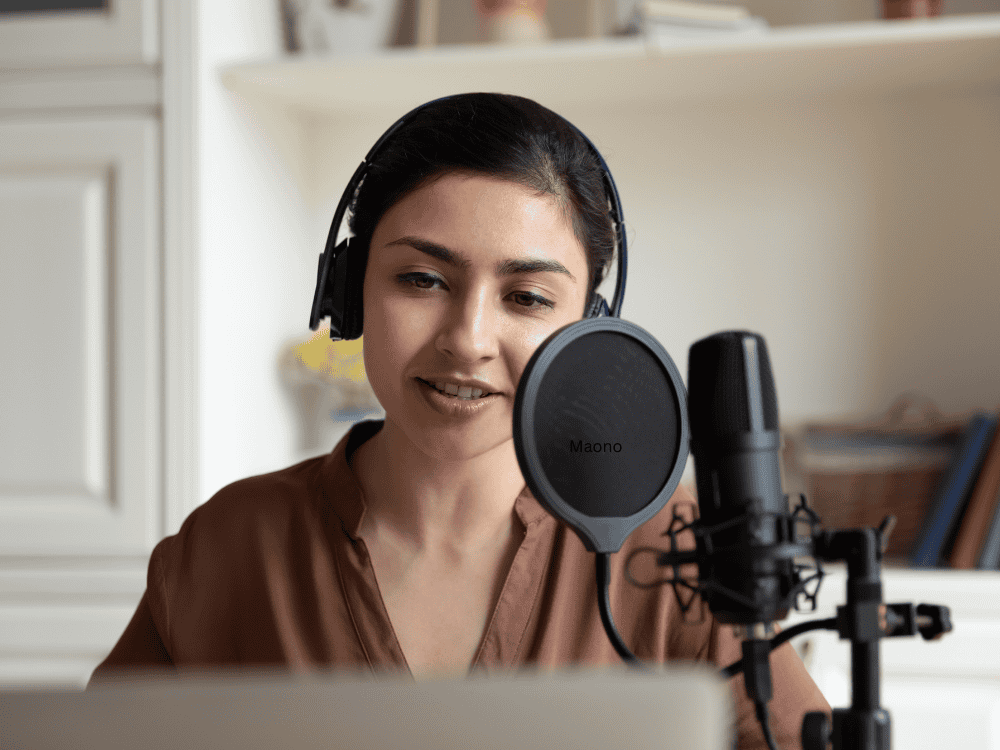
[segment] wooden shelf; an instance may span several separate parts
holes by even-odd
[[[683,40],[665,49],[639,38],[558,41],[533,47],[504,47],[480,45],[443,46],[427,50],[400,48],[365,57],[302,57],[234,65],[223,69],[223,81],[230,89],[298,115],[338,119],[364,111],[390,110],[397,112],[444,94],[477,90],[512,92],[540,100],[554,108],[609,106],[647,107],[687,101],[802,100],[842,97],[890,96],[925,88],[1000,91],[1000,14],[973,14],[937,18],[775,28],[762,35],[737,39]]]

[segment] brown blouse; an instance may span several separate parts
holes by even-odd
[[[357,422],[330,453],[272,473],[243,479],[228,485],[191,513],[177,534],[163,539],[154,547],[148,568],[147,589],[120,640],[92,675],[90,685],[142,667],[207,668],[254,666],[300,671],[339,669],[410,673],[382,599],[364,541],[357,534],[366,504],[349,460],[355,449],[382,428],[382,420]],[[469,672],[503,674],[521,667],[546,668],[575,665],[621,665],[603,627],[598,608],[594,558],[571,529],[546,511],[525,486],[513,505],[525,532]],[[684,615],[670,586],[636,587],[624,578],[624,564],[630,552],[639,547],[665,548],[663,534],[676,507],[689,519],[697,504],[688,490],[680,487],[665,507],[627,539],[621,551],[611,557],[610,598],[614,622],[625,643],[641,659],[659,663],[669,660],[700,660],[723,667],[741,658],[740,644],[728,626],[720,625],[700,600]],[[831,709],[789,643],[771,653],[774,696],[769,705],[774,738],[783,749],[799,748],[802,717],[806,711]],[[740,748],[767,748],[740,675],[732,680]],[[633,576],[647,580],[658,575],[650,553],[641,553],[633,564]]]

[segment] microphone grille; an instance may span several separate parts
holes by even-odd
[[[765,341],[759,334],[746,331],[725,331],[705,338],[692,345],[689,352],[688,373],[689,420],[692,439],[698,441],[716,435],[777,430],[779,421],[775,385]]]

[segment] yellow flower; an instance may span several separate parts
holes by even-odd
[[[326,380],[333,381],[346,379],[358,383],[367,382],[363,359],[363,337],[348,341],[334,341],[329,338],[329,328],[321,328],[307,341],[293,347],[292,351],[297,359],[310,370],[320,375]]]

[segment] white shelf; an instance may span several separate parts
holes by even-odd
[[[533,48],[468,45],[440,47],[425,51],[408,48],[391,49],[377,55],[350,57],[304,57],[233,65],[223,70],[223,82],[233,90],[298,114],[338,119],[362,111],[401,110],[442,95],[473,90],[510,92],[537,99],[556,109],[579,106],[629,106],[662,105],[685,101],[807,99],[832,97],[890,96],[918,89],[1000,90],[1000,14],[977,14],[922,19],[774,28],[762,35],[736,39],[682,40],[669,48],[659,48],[639,38],[557,41]]]

